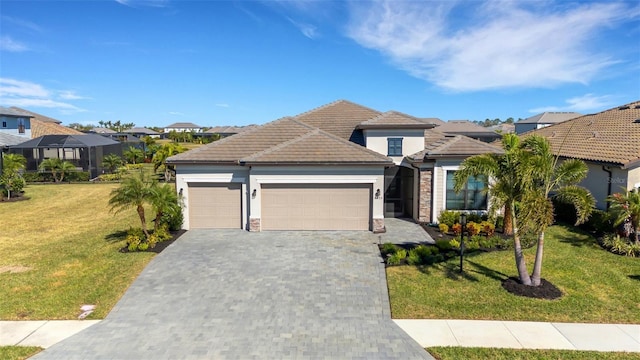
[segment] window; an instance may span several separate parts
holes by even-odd
[[[24,119],[22,118],[18,118],[18,133],[20,134],[24,134],[25,132],[25,128]]]
[[[482,178],[470,177],[464,188],[457,194],[454,190],[454,182],[453,178],[456,171],[447,171],[446,178],[446,210],[487,210],[487,204],[486,183]]]
[[[401,156],[403,155],[402,150],[402,138],[388,138],[388,156]]]
[[[2,127],[5,128],[7,127],[7,122],[6,121],[2,121]]]

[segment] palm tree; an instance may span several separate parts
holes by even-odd
[[[184,147],[178,143],[167,143],[157,150],[152,159],[152,161],[154,164],[154,171],[157,171],[160,167],[164,167],[164,173],[165,181],[169,181],[171,176],[170,169],[165,163],[166,159],[172,156],[187,151]]]
[[[102,165],[108,169],[110,173],[113,173],[118,167],[122,165],[122,159],[117,155],[112,153],[104,156],[102,161]]]
[[[609,210],[615,218],[614,223],[617,227],[629,220],[631,224],[632,230],[631,238],[636,244],[640,244],[640,238],[639,234],[640,230],[640,191],[634,189],[629,191],[625,189],[625,193],[617,193],[607,197],[611,205]]]
[[[0,185],[3,185],[7,192],[8,198],[11,198],[11,191],[17,192],[21,191],[24,186],[25,182],[21,174],[21,170],[25,169],[26,165],[26,159],[23,155],[17,154],[0,154],[2,157],[2,172],[0,175]]]
[[[63,182],[65,174],[76,170],[76,166],[68,161],[64,161],[58,158],[49,158],[44,160],[40,163],[39,168],[44,171],[51,171],[55,183],[56,182]],[[60,176],[58,179],[58,174]]]
[[[2,154],[3,159],[2,164],[2,171],[18,172],[26,167],[26,159],[23,155],[19,154],[14,154],[10,153],[4,154]]]
[[[576,159],[569,159],[559,163],[559,156],[553,154],[549,141],[540,135],[532,135],[524,140],[523,147],[526,155],[523,164],[520,168],[521,176],[531,182],[531,186],[522,200],[521,207],[521,213],[525,226],[538,234],[538,239],[533,272],[531,276],[531,285],[538,287],[541,283],[541,276],[545,234],[547,227],[553,223],[554,206],[550,198],[554,197],[562,201],[573,204],[577,213],[576,225],[585,222],[589,217],[595,205],[595,199],[588,190],[577,185],[581,181],[587,176],[588,168],[583,161]]]
[[[490,179],[488,187],[488,192],[491,197],[490,211],[494,213],[499,209],[504,209],[504,235],[513,235],[514,241],[514,252],[516,265],[521,283],[530,285],[531,281],[527,269],[522,249],[516,214],[516,205],[526,192],[528,184],[527,179],[523,178],[520,169],[524,156],[518,135],[512,134],[505,134],[502,138],[502,147],[504,151],[502,154],[483,154],[470,157],[462,162],[460,168],[454,175],[454,188],[457,192],[462,189],[470,176],[484,176]]]
[[[59,165],[58,169],[60,176],[59,182],[61,182],[64,180],[64,176],[70,172],[76,171],[77,170],[75,165],[68,161],[61,161]]]
[[[154,185],[154,182],[147,179],[142,172],[137,176],[127,177],[118,188],[114,189],[111,193],[111,197],[109,203],[112,212],[117,213],[130,208],[135,208],[138,214],[144,234],[148,239],[149,235],[146,223],[144,204],[151,198],[151,190]]]
[[[123,154],[127,161],[132,164],[136,164],[138,161],[143,159],[144,157],[144,152],[140,149],[130,146]]]
[[[154,232],[159,228],[163,215],[173,213],[180,210],[177,194],[172,185],[167,184],[161,185],[156,184],[150,188],[149,201],[155,211],[154,226]]]

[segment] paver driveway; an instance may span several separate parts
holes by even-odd
[[[133,284],[105,320],[37,355],[36,359],[339,359],[427,359],[432,358],[390,319],[387,291],[383,265],[376,246],[377,238],[369,232],[271,232],[253,233],[231,230],[191,230],[154,259]]]

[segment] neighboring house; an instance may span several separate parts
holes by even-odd
[[[82,132],[63,126],[61,120],[54,119],[41,114],[17,107],[13,107],[10,109],[19,111],[28,114],[32,117],[31,122],[31,131],[30,138],[34,139],[46,135],[79,135],[83,134]]]
[[[588,166],[589,170],[587,178],[580,184],[591,191],[597,201],[596,206],[600,209],[607,209],[606,197],[623,189],[629,190],[640,187],[640,101],[632,103],[614,108],[598,113],[579,117],[524,134],[525,137],[534,134],[542,135],[549,139],[555,153],[565,158],[574,158],[583,160]]]
[[[180,123],[176,123],[169,125],[164,128],[164,133],[168,133],[172,131],[179,132],[192,132],[199,133],[203,131],[203,129],[201,126],[188,122],[184,122]]]
[[[184,228],[240,228],[252,231],[271,230],[357,230],[384,231],[384,217],[409,217],[422,222],[434,222],[440,212],[448,208],[469,211],[485,211],[487,201],[482,182],[472,178],[460,195],[450,194],[451,187],[448,181],[463,159],[472,154],[502,151],[490,145],[464,136],[444,134],[433,129],[434,124],[396,111],[381,112],[343,100],[339,100],[293,117],[283,118],[190,151],[170,157],[166,162],[176,167],[176,187],[184,202]]]
[[[118,133],[114,130],[108,128],[100,127],[95,127],[90,130],[91,133],[101,134],[102,135],[116,134]]]
[[[221,137],[225,137],[237,134],[245,131],[250,130],[258,126],[259,125],[248,125],[244,126],[221,126],[213,127],[209,129],[204,132],[206,134],[217,134]]]
[[[503,123],[501,124],[500,124],[488,127],[488,129],[497,133],[501,135],[509,133],[514,133],[515,131],[515,124]]]
[[[152,138],[158,138],[162,135],[161,134],[151,129],[149,129],[145,127],[136,127],[123,131],[125,133],[131,134],[139,138],[141,138],[145,136],[148,136]]]
[[[469,121],[467,120],[450,120],[437,127],[438,131],[443,133],[455,135],[461,135],[485,142],[490,143],[501,138],[501,135],[490,129]]]
[[[84,134],[80,135],[47,135],[34,139],[9,147],[8,152],[20,154],[24,156],[27,160],[26,171],[38,171],[39,164],[44,160],[50,158],[59,158],[72,163],[80,170],[90,172],[91,178],[95,178],[104,170],[102,166],[102,160],[105,155],[112,153],[121,156],[123,151],[121,143],[96,134]]]
[[[530,131],[543,128],[552,125],[566,121],[583,115],[575,112],[544,112],[525,119],[520,120],[515,123],[515,133],[520,134]]]
[[[23,111],[10,108],[0,107],[0,133],[22,137],[27,141],[31,136],[31,123],[33,116]]]

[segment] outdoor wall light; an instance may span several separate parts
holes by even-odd
[[[375,194],[375,198],[378,199],[380,196],[380,189],[377,189]]]
[[[179,196],[182,196],[183,194],[183,188],[180,188],[179,191]]]
[[[253,189],[252,194],[252,198],[255,198],[257,194],[257,190],[255,189]]]

